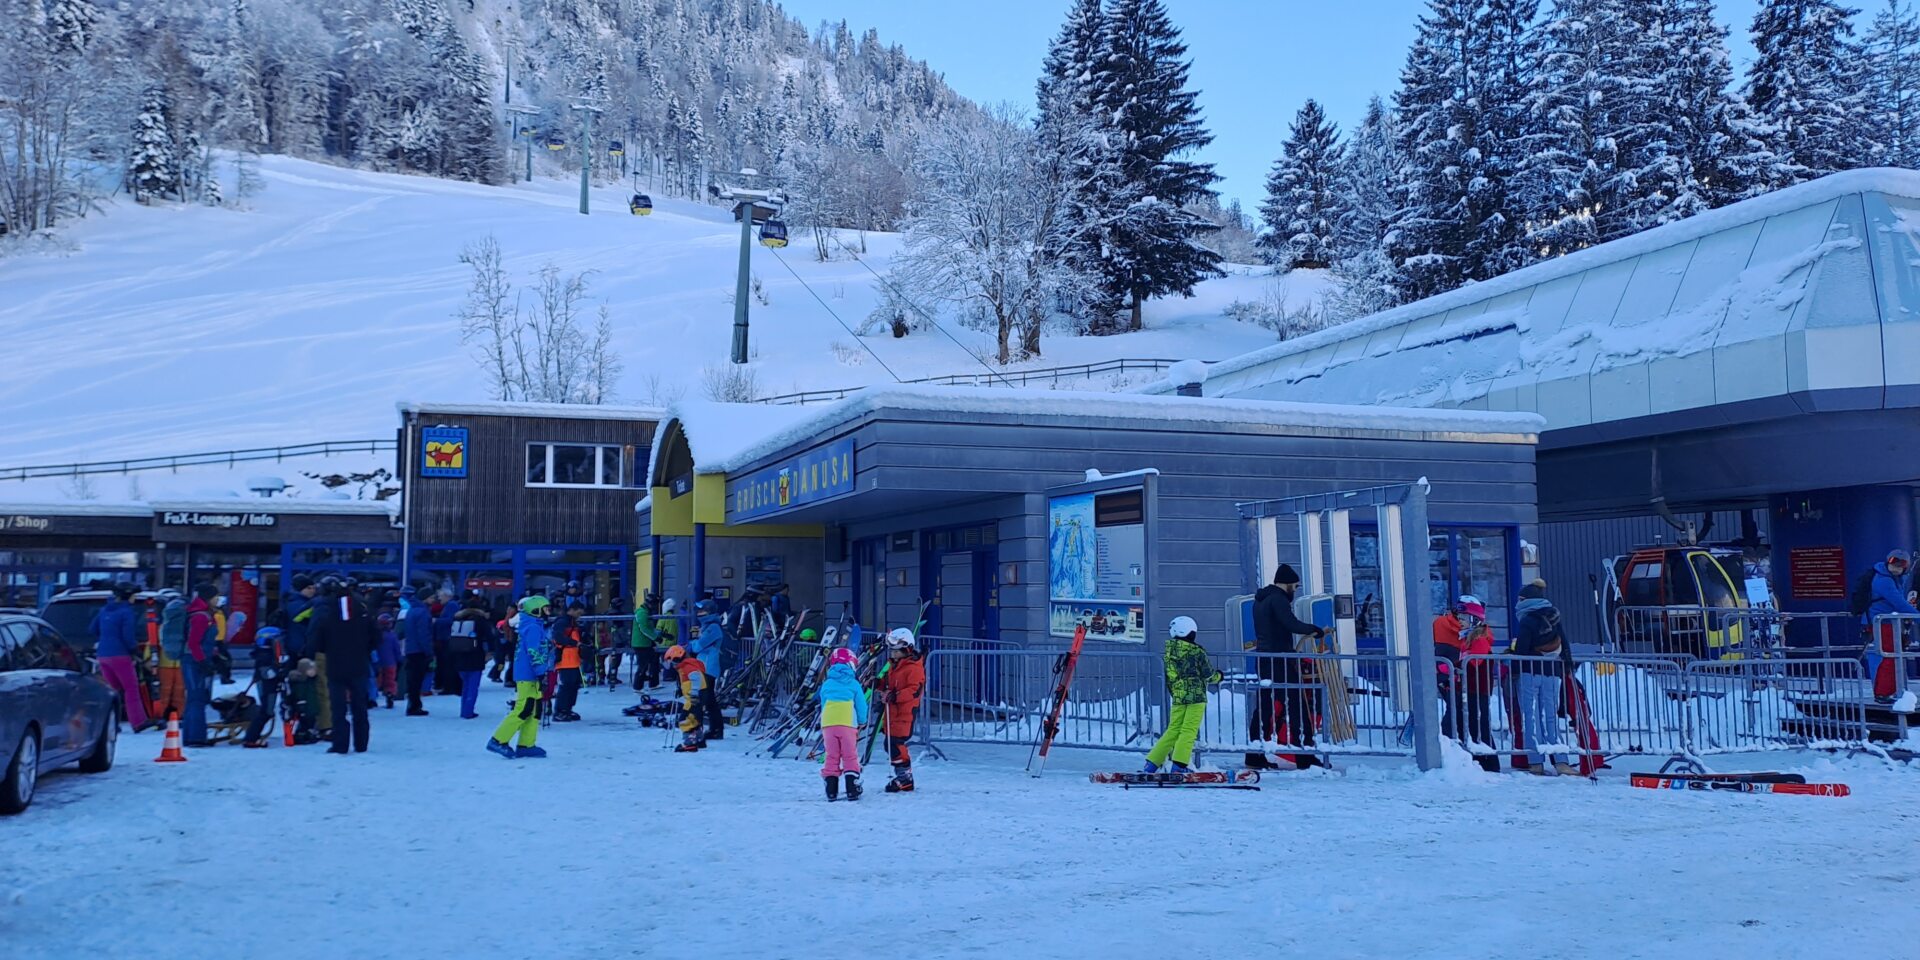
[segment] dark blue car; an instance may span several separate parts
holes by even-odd
[[[31,804],[41,773],[76,761],[84,773],[104,772],[113,765],[119,729],[117,694],[98,677],[93,662],[78,655],[46,621],[32,615],[0,614],[0,814],[17,814]]]

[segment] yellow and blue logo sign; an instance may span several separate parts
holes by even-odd
[[[854,492],[854,442],[846,439],[795,456],[781,463],[728,482],[727,523],[755,520],[816,504]]]
[[[463,478],[468,477],[468,430],[464,428],[440,426],[423,428],[421,434],[420,477]]]

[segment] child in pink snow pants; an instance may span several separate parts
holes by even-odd
[[[868,721],[868,692],[860,686],[855,673],[856,656],[851,649],[839,648],[832,653],[828,672],[821,689],[821,723],[826,759],[822,774],[828,801],[837,800],[842,777],[844,777],[847,800],[858,800],[862,792],[860,784],[861,768],[856,751],[858,740],[857,729]]]

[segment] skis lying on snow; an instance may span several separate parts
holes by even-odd
[[[1164,772],[1106,772],[1090,774],[1090,780],[1095,783],[1119,784],[1125,787],[1171,787],[1202,786],[1259,789],[1251,786],[1259,781],[1260,776],[1257,770]]]
[[[1850,789],[1846,784],[1793,782],[1789,779],[1764,779],[1758,780],[1742,779],[1740,775],[1701,776],[1642,774],[1635,773],[1630,776],[1631,785],[1639,788],[1781,794],[1841,797],[1850,796]],[[1773,774],[1760,776],[1784,777],[1798,777],[1794,775]]]

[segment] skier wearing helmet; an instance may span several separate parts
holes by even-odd
[[[550,668],[552,655],[547,640],[546,618],[550,605],[545,597],[533,594],[520,602],[520,613],[512,622],[518,641],[513,667],[516,695],[512,710],[489,739],[486,749],[508,759],[547,757],[546,751],[536,745],[544,678]],[[509,743],[517,735],[517,748]]]
[[[1197,642],[1197,624],[1190,616],[1174,617],[1169,626],[1169,636],[1164,653],[1164,667],[1172,705],[1167,728],[1150,752],[1143,769],[1149,773],[1157,772],[1171,759],[1173,772],[1188,772],[1191,768],[1194,748],[1204,719],[1208,686],[1219,683],[1223,676],[1212,667],[1205,651]]]
[[[924,668],[912,632],[904,628],[897,628],[889,633],[886,643],[891,662],[887,670],[876,682],[885,707],[888,753],[894,774],[884,788],[887,793],[910,792],[915,789],[908,743],[912,734],[915,716],[925,684]]]
[[[836,648],[830,656],[828,672],[820,690],[821,714],[820,722],[826,757],[821,773],[828,801],[838,799],[841,778],[844,773],[847,800],[856,802],[861,794],[857,728],[866,724],[869,712],[867,691],[860,686],[855,671],[857,656],[848,648]]]
[[[719,710],[713,687],[704,663],[683,646],[676,644],[666,650],[663,657],[673,668],[678,678],[682,699],[683,715],[678,725],[683,733],[683,742],[674,748],[675,752],[686,753],[696,752],[705,746],[707,728],[720,722]]]

